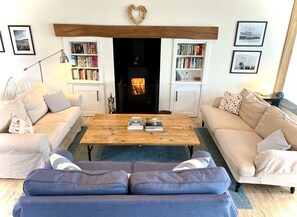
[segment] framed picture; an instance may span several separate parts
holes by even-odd
[[[267,22],[265,21],[257,21],[253,22],[245,21],[238,21],[237,26],[236,36],[235,39],[234,46],[263,46],[267,24]]]
[[[9,25],[8,27],[12,44],[13,50],[15,55],[35,55],[35,51],[32,36],[30,26],[26,25]]]
[[[230,73],[245,74],[256,74],[258,70],[258,67],[260,62],[262,51],[233,51],[233,54],[231,68]]]
[[[5,52],[5,50],[2,38],[1,31],[0,33],[0,52]]]

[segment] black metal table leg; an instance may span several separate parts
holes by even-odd
[[[192,157],[193,151],[193,146],[188,146],[190,153],[190,159]]]
[[[88,153],[88,158],[90,162],[91,160],[91,154],[93,147],[92,145],[87,145]]]

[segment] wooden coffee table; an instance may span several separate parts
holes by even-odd
[[[166,115],[158,114],[96,114],[91,122],[80,143],[82,145],[86,145],[88,150],[88,157],[91,161],[91,151],[95,145],[117,145],[129,146],[133,145],[160,146],[189,146],[191,156],[193,152],[193,146],[199,146],[200,142],[194,130],[193,124],[187,115],[177,114],[164,114]],[[157,131],[133,130],[127,130],[127,125],[128,121],[132,117],[153,118],[155,117],[162,118],[164,131]]]

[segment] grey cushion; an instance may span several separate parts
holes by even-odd
[[[221,167],[214,167],[216,168],[196,169],[181,171],[155,171],[141,172],[133,173],[130,177],[130,190],[131,194],[148,195],[180,194],[223,194],[227,190],[230,185],[231,181],[225,169]]]
[[[38,196],[61,195],[101,195],[128,194],[128,174],[123,171],[64,171],[48,169],[38,169],[31,171],[25,180],[23,185],[25,194],[31,196]]]
[[[47,105],[51,112],[58,112],[66,109],[72,106],[70,102],[62,91],[61,90],[56,93],[44,96],[45,101]]]

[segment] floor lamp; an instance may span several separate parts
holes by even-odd
[[[41,62],[42,62],[47,59],[48,59],[53,56],[59,53],[61,53],[60,59],[60,63],[68,63],[69,61],[68,57],[66,55],[63,50],[62,48],[60,51],[59,49],[59,51],[52,54],[46,57],[31,65],[23,69],[25,70],[22,71],[25,71],[34,66],[38,64],[39,64],[39,68],[40,72],[41,80],[43,83],[43,76]]]

